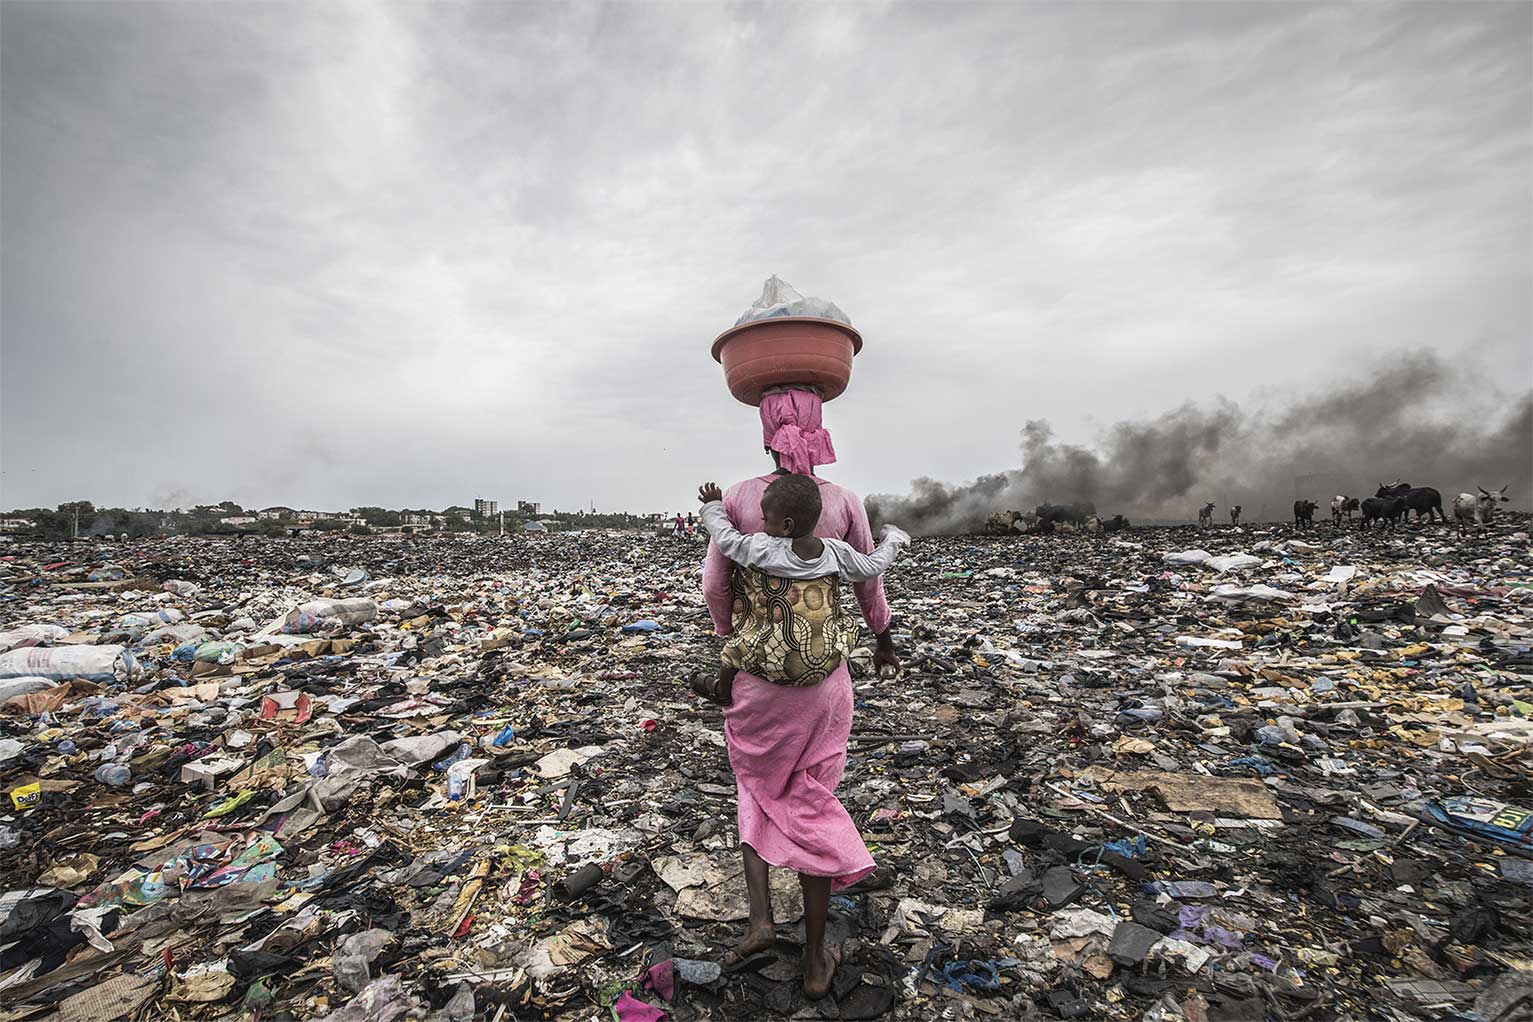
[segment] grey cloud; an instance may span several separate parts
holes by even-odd
[[[1425,348],[1507,379],[1531,373],[1531,11],[1515,4],[828,5],[7,3],[0,8],[0,506],[52,503],[78,496],[133,505],[165,493],[311,505],[447,505],[474,493],[642,508],[681,507],[695,481],[761,466],[754,416],[726,395],[706,347],[773,272],[848,309],[869,341],[851,391],[827,411],[844,461],[833,474],[863,492],[899,490],[913,474],[964,480],[1010,462],[1019,423],[1046,419],[1066,441],[1211,396],[1318,391],[1393,352]]]

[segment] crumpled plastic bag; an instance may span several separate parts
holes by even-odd
[[[394,974],[376,979],[365,988],[348,1004],[325,1016],[320,1022],[398,1022],[403,1019],[424,1017],[427,1009],[413,995],[407,992],[400,977]]]
[[[199,625],[187,622],[181,622],[160,627],[142,636],[138,641],[141,646],[148,647],[172,642],[178,646],[188,643],[200,644],[208,639],[207,630]]]
[[[394,940],[394,933],[380,928],[373,928],[346,937],[332,956],[332,970],[338,985],[353,993],[359,993],[371,980],[369,967],[387,945]]]
[[[895,915],[900,931],[907,934],[927,934],[925,916],[947,933],[960,933],[969,932],[982,928],[984,913],[982,909],[961,908],[924,902],[914,898],[903,898],[898,904]]]
[[[764,284],[762,294],[736,321],[736,326],[749,322],[782,317],[811,317],[831,320],[851,325],[849,317],[834,303],[825,299],[805,296],[773,274]]]
[[[1216,585],[1204,599],[1209,602],[1237,603],[1252,602],[1280,602],[1294,599],[1293,593],[1262,584],[1256,584],[1244,587],[1228,584]]]
[[[1221,555],[1209,557],[1203,562],[1204,566],[1220,573],[1238,569],[1257,566],[1262,563],[1261,559],[1250,554],[1238,553]]]
[[[333,811],[345,803],[361,783],[375,777],[405,778],[411,769],[433,758],[460,741],[460,733],[453,729],[429,734],[392,740],[381,745],[368,736],[360,735],[346,739],[329,749],[325,754],[326,774],[310,788],[311,803],[323,811]]]

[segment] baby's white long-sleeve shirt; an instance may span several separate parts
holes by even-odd
[[[758,568],[773,576],[798,580],[817,578],[833,574],[851,582],[860,582],[885,574],[903,548],[911,543],[911,536],[893,526],[884,526],[879,544],[871,554],[863,554],[841,540],[822,538],[824,549],[818,559],[806,560],[794,553],[791,538],[770,536],[763,533],[741,534],[731,523],[721,501],[712,501],[702,505],[701,518],[705,528],[722,553],[737,564]]]

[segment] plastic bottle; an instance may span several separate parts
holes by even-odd
[[[469,744],[460,742],[453,751],[433,764],[433,769],[439,772],[450,770],[451,767],[468,757],[470,753]]]

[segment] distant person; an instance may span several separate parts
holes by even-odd
[[[1238,526],[1242,509],[1242,505],[1235,505],[1230,508],[1230,519],[1233,526]]]
[[[685,533],[685,526],[683,516],[679,511],[674,517],[673,538],[680,539],[684,537]]]
[[[686,516],[685,524],[686,528],[686,535],[689,541],[695,538],[697,526],[697,519],[693,512],[689,511]]]
[[[844,771],[853,713],[852,677],[844,660],[822,682],[804,687],[776,685],[745,669],[736,674],[724,713],[728,755],[737,783],[737,817],[749,906],[747,933],[720,963],[732,969],[776,942],[768,879],[768,862],[798,872],[804,897],[804,994],[815,1000],[829,992],[840,958],[839,949],[825,947],[825,927],[831,890],[850,886],[876,867],[850,815],[834,794]],[[829,434],[823,428],[821,398],[812,390],[786,389],[765,393],[759,407],[765,448],[776,463],[776,472],[738,482],[723,493],[722,509],[732,527],[746,535],[765,531],[761,497],[777,477],[794,472],[814,480],[821,498],[821,512],[812,534],[822,539],[840,539],[864,555],[875,549],[863,501],[853,492],[814,476],[814,467],[836,461]],[[759,568],[736,568],[717,544],[710,544],[703,573],[704,594],[718,634],[767,627],[774,614],[793,619],[803,610],[780,599],[780,585]],[[852,585],[866,622],[877,638],[875,669],[900,667],[880,576]]]

